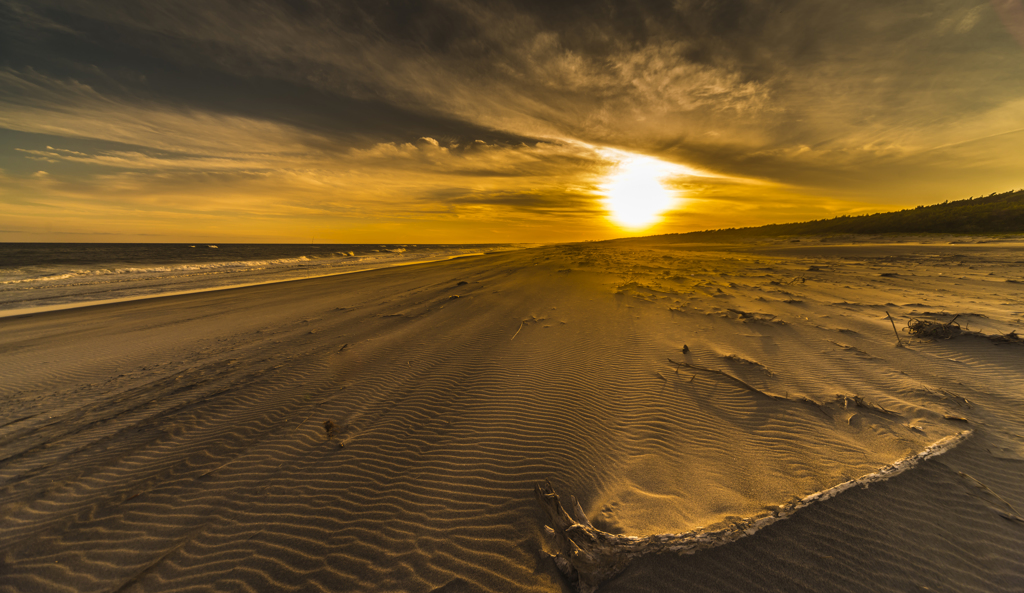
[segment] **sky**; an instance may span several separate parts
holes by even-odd
[[[1020,0],[786,0],[618,0],[570,1],[358,0],[0,0],[0,241],[122,242],[444,243],[577,241],[789,222],[898,209],[1024,188],[1024,2]]]

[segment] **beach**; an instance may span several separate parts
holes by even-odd
[[[852,488],[727,544],[693,554],[653,553],[638,557],[600,587],[600,591],[1021,591],[1024,578],[1024,344],[1024,242],[937,238],[811,238],[726,244],[682,243],[660,238],[544,246],[392,268],[0,318],[0,591],[266,591],[553,592],[574,590],[549,555],[555,551],[533,488],[547,479],[564,499],[573,494],[597,531],[637,537],[715,529],[770,515],[788,503],[872,473],[946,438],[971,432],[953,448],[885,481]],[[938,339],[905,331],[912,319],[961,329],[959,335]]]

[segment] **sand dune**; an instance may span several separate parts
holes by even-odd
[[[0,319],[0,590],[568,591],[550,558],[533,484],[548,479],[559,491],[575,494],[598,530],[640,536],[726,526],[883,467],[942,438],[971,428],[973,438],[947,454],[867,490],[855,488],[732,544],[690,556],[646,555],[601,588],[608,591],[736,590],[951,591],[1018,591],[1024,588],[1024,473],[1024,346],[972,336],[937,342],[892,333],[913,318],[952,319],[990,336],[1021,328],[1024,303],[1020,245],[873,244],[813,245],[799,243],[700,246],[629,241],[547,247],[402,268]]]

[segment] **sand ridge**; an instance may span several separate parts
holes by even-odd
[[[183,589],[413,591],[557,591],[566,585],[544,556],[543,516],[532,497],[533,483],[547,479],[577,497],[598,528],[631,535],[676,533],[751,516],[872,471],[968,427],[976,432],[969,445],[880,486],[845,494],[749,538],[736,554],[823,521],[833,533],[887,534],[870,510],[852,524],[844,511],[907,487],[915,493],[900,521],[924,520],[951,495],[932,491],[920,474],[957,485],[954,497],[972,545],[986,532],[988,557],[1008,559],[998,574],[953,574],[966,589],[1013,590],[1024,570],[1008,551],[1023,540],[1016,522],[1021,486],[1004,471],[1024,459],[1021,347],[972,337],[934,343],[902,335],[907,348],[897,348],[886,310],[900,324],[913,315],[970,314],[971,328],[1002,334],[1020,326],[1019,251],[1003,246],[792,246],[786,244],[725,246],[639,245],[614,243],[547,247],[410,267],[0,320],[0,510],[0,590],[67,588],[82,591]],[[655,586],[702,562],[697,555],[682,565],[659,556],[632,567],[607,588]],[[860,535],[855,546],[869,560],[900,553]],[[928,559],[909,539],[902,554]],[[784,552],[761,549],[762,564]],[[721,549],[706,562],[726,562]],[[826,562],[810,551],[804,563]]]

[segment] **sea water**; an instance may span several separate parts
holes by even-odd
[[[242,244],[108,244],[0,243],[0,316],[116,300],[122,300],[307,278],[519,248],[524,246],[507,244],[449,245],[336,244],[332,245]]]

